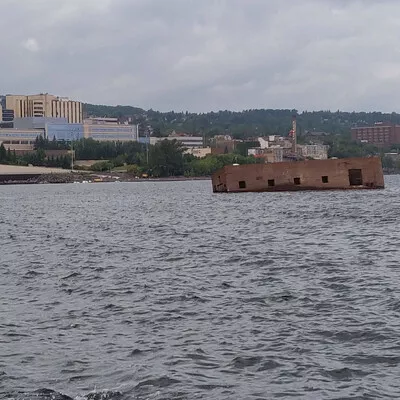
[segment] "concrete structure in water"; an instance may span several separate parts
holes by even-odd
[[[275,191],[317,190],[350,189],[379,189],[384,188],[384,180],[381,161],[380,157],[368,157],[366,158],[332,159],[324,160],[311,160],[265,164],[229,165],[215,172],[212,177],[213,192],[252,192]]]
[[[70,173],[72,171],[63,169],[56,168],[34,167],[16,166],[4,165],[0,165],[0,185],[10,183],[28,183],[27,181],[38,177],[42,175],[65,175]]]

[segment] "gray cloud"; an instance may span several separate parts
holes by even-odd
[[[128,104],[152,109],[203,111],[223,109],[272,108],[323,109],[399,111],[400,93],[396,88],[400,77],[400,49],[397,43],[400,31],[400,2],[392,0],[268,0],[30,0],[22,3],[11,0],[0,0],[2,21],[0,93],[23,93],[48,92],[94,103],[111,104]]]

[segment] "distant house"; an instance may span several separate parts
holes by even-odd
[[[229,135],[218,135],[220,136],[215,136],[211,141],[211,153],[216,155],[221,154],[227,154],[232,153],[235,151],[236,145],[236,141],[232,139]]]

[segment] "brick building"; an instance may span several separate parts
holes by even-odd
[[[388,123],[377,123],[372,126],[351,128],[351,136],[353,140],[371,144],[377,146],[382,147],[389,146],[395,144],[400,144],[400,125],[396,125]]]

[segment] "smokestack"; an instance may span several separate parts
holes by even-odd
[[[296,115],[293,115],[292,118],[292,152],[295,154],[297,154],[297,128]]]

